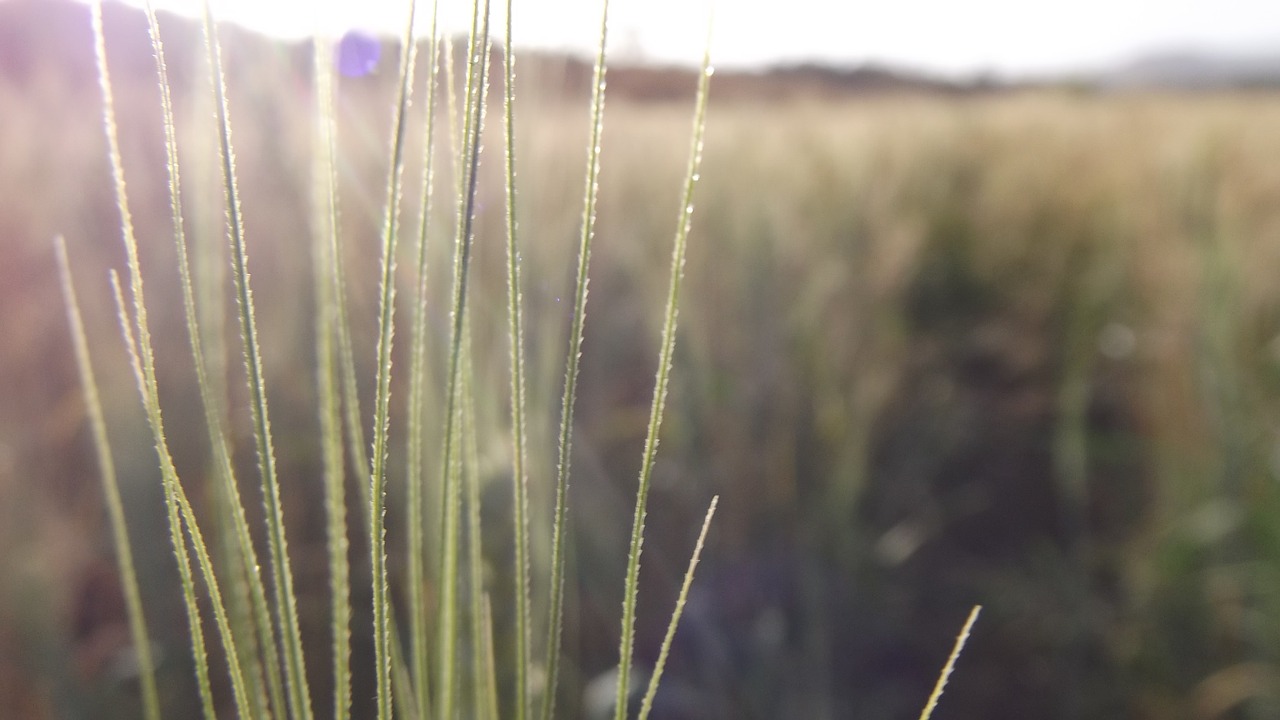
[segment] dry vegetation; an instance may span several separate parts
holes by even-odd
[[[650,514],[638,655],[652,663],[705,496],[721,494],[721,512],[667,677],[668,718],[902,717],[918,708],[963,616],[976,601],[988,606],[940,718],[1261,717],[1280,711],[1280,498],[1276,497],[1280,414],[1280,98],[1266,95],[1114,96],[1045,92],[982,98],[908,96],[781,105],[722,101],[712,111],[689,264],[676,375]],[[0,707],[15,717],[127,717],[135,712],[123,616],[54,271],[52,237],[66,235],[95,348],[119,462],[170,703],[182,708],[190,681],[155,469],[108,299],[107,268],[122,267],[95,88],[39,68],[0,84],[0,338]],[[600,217],[582,378],[566,682],[575,690],[611,667],[630,492],[644,436],[661,302],[688,127],[687,106],[619,101],[607,109]],[[250,251],[308,644],[323,644],[325,568],[310,360],[306,91],[286,58],[262,54],[231,80]],[[520,124],[522,209],[528,298],[533,502],[546,523],[586,129],[586,107],[530,84]],[[142,75],[120,86],[124,153],[154,298],[162,378],[178,463],[197,488],[208,464],[173,273],[155,90]],[[344,82],[339,95],[343,216],[362,373],[372,382],[378,215],[390,89],[377,78]],[[482,460],[496,478],[485,511],[504,514],[505,334],[500,177],[494,158],[480,228],[475,320]],[[203,94],[191,93],[178,103],[200,293],[227,302],[222,238],[211,221],[220,214]],[[231,397],[239,463],[253,465],[242,397]],[[448,261],[437,243],[434,320],[443,329]],[[371,649],[357,645],[356,698],[369,697],[371,678],[358,668]],[[491,550],[497,587],[510,557]],[[565,716],[581,711],[572,691]]]

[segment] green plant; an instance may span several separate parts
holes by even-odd
[[[513,717],[530,717],[531,631],[525,392],[520,252],[516,231],[514,57],[503,53],[508,313],[516,613],[514,658],[493,657],[490,600],[481,574],[475,379],[472,369],[470,292],[483,138],[491,70],[490,2],[474,2],[461,113],[456,113],[447,42],[443,80],[436,7],[432,8],[423,191],[415,256],[408,423],[402,432],[408,448],[408,606],[398,613],[391,590],[386,520],[392,439],[393,361],[402,186],[417,47],[413,32],[416,4],[411,4],[402,39],[382,231],[371,450],[366,455],[338,211],[333,76],[327,65],[332,45],[316,40],[313,241],[318,422],[327,522],[334,716],[342,719],[351,713],[352,594],[348,550],[353,531],[345,500],[348,479],[361,491],[368,531],[377,717],[495,716],[499,706],[495,664],[508,661],[514,670]],[[170,540],[180,573],[202,712],[207,719],[218,715],[213,656],[204,636],[203,607],[211,607],[237,716],[312,718],[313,702],[286,529],[284,493],[277,464],[240,193],[238,189],[230,107],[218,29],[207,1],[203,16],[236,307],[267,547],[268,567],[264,578],[226,427],[227,401],[214,389],[184,230],[179,148],[168,73],[156,14],[147,10],[160,87],[170,205],[186,328],[222,503],[210,518],[198,514],[170,451],[174,432],[166,427],[144,279],[125,176],[100,1],[92,13],[106,133],[127,263],[125,282],[112,275],[122,331],[162,470]],[[428,373],[426,316],[427,248],[432,218],[436,117],[446,115],[453,131],[453,284],[440,424],[439,541],[435,562],[436,624],[428,623],[423,467],[424,401]],[[561,625],[572,426],[600,166],[608,6],[605,2],[595,63],[585,197],[562,412],[548,594],[547,687],[543,689],[542,717],[553,717]],[[677,308],[701,156],[710,70],[709,40],[698,82],[691,147],[670,266],[661,349],[631,535],[621,638],[617,717],[625,717],[646,504],[675,347]],[[63,250],[64,287],[130,605],[130,620],[139,652],[147,647],[140,592],[130,566],[128,532],[113,479],[112,461],[69,267]],[[669,625],[663,658],[674,634],[715,507],[712,499]],[[161,715],[149,657],[139,654],[147,715]],[[227,558],[215,554],[205,532],[210,524],[233,538]],[[650,679],[640,716],[647,716],[663,669],[661,660]],[[396,617],[409,618],[409,649],[401,646]],[[507,2],[504,47],[511,45],[511,2]],[[464,671],[459,647],[465,638],[473,663]],[[458,694],[465,680],[474,691],[469,709]],[[248,597],[248,623],[236,610],[236,597]],[[465,629],[460,606],[465,590],[471,623]],[[441,109],[436,87],[449,88],[447,108]]]

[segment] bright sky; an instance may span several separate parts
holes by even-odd
[[[719,65],[747,65],[783,60],[883,61],[946,74],[991,71],[1016,74],[1085,69],[1122,61],[1148,51],[1199,49],[1280,55],[1280,0],[1057,0],[1051,3],[1026,0],[716,0],[714,59]],[[311,32],[315,24],[334,34],[353,27],[393,33],[407,15],[408,0],[211,0],[219,16],[271,34],[294,38]],[[701,55],[709,0],[611,0],[611,51],[666,61],[694,61]],[[515,0],[515,45],[586,51],[591,46],[599,22],[600,0]],[[454,31],[465,27],[471,15],[468,0],[440,0],[443,24]],[[158,6],[193,13],[201,0],[154,0]],[[429,14],[430,0],[418,0],[420,17]],[[499,14],[504,1],[492,3]]]

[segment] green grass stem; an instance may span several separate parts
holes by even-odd
[[[55,243],[69,326],[79,372],[86,413],[91,429],[100,470],[104,496],[112,532],[122,584],[131,639],[138,664],[144,719],[160,720],[160,704],[154,672],[154,665],[124,508],[120,493],[97,382],[92,366],[85,329],[71,274],[65,242],[60,236]]]
[[[136,237],[131,215],[120,147],[111,75],[107,60],[101,0],[91,4],[91,19],[100,90],[103,98],[102,112],[116,204],[121,217],[121,231],[130,277],[130,288],[134,303],[132,318],[128,312],[118,277],[113,270],[112,277],[121,325],[161,464],[169,531],[182,582],[184,603],[192,638],[193,661],[204,714],[212,720],[214,711],[207,655],[187,546],[182,537],[182,522],[176,498],[180,488],[167,449],[156,388],[154,360]],[[234,678],[238,675],[238,661],[228,647],[228,665]],[[217,580],[211,576],[207,579],[211,588]],[[223,641],[230,642],[229,634]]]
[[[460,531],[460,492],[457,454],[459,398],[465,341],[464,334],[470,264],[474,239],[474,222],[486,94],[489,52],[489,0],[473,4],[472,28],[469,43],[465,117],[461,153],[464,170],[458,198],[458,219],[455,243],[449,350],[446,378],[442,463],[442,509],[439,620],[437,628],[439,660],[439,718],[453,718],[456,712],[457,696],[456,662],[458,645],[458,578]]]
[[[497,704],[496,689],[493,697],[489,696],[491,684],[489,674],[492,664],[491,649],[482,645],[491,634],[491,628],[484,625],[489,621],[484,584],[484,570],[481,507],[481,488],[483,481],[479,456],[479,439],[475,425],[475,376],[473,371],[471,321],[464,325],[465,341],[463,367],[461,417],[461,432],[466,455],[463,471],[466,487],[468,593],[472,666],[471,666],[474,714],[483,714],[485,708]]]
[[[481,656],[484,669],[484,689],[485,703],[482,707],[483,711],[479,713],[481,718],[487,720],[498,720],[499,716],[493,633],[493,624],[491,604],[488,594],[484,594],[481,599],[482,611],[482,619],[481,626],[483,630],[477,652]]]
[[[934,712],[957,661],[966,643],[982,609],[980,605],[972,609],[957,638],[952,651],[947,660],[938,678],[934,688],[918,720],[929,720]]]
[[[343,237],[341,232],[334,232],[331,237],[329,274],[333,283],[336,319],[334,326],[343,422],[345,433],[349,468],[361,481],[356,483],[363,517],[367,527],[371,522],[371,507],[369,474],[371,467],[359,396],[359,387],[351,328],[349,307],[347,302],[348,288]],[[419,717],[419,709],[415,707],[411,695],[401,693],[410,687],[411,676],[407,668],[394,613],[387,616],[391,639],[389,649],[394,678],[393,687],[397,702],[408,710],[410,716]],[[333,204],[334,228],[340,215],[338,199],[335,195]],[[335,141],[337,129],[333,129]]]
[[[389,448],[392,348],[394,335],[395,271],[399,229],[399,210],[408,106],[411,98],[416,50],[413,34],[417,5],[416,0],[410,0],[401,46],[396,102],[392,123],[391,165],[388,175],[383,224],[376,376],[376,387],[371,468],[370,546],[373,590],[373,616],[378,718],[392,718],[391,634],[389,617],[393,614],[388,581],[385,524],[386,466]]]
[[[256,703],[263,693],[258,668],[261,656],[269,694],[271,715],[283,717],[285,707],[275,638],[259,563],[233,469],[223,418],[223,410],[210,382],[196,306],[188,248],[184,230],[179,157],[171,89],[158,20],[151,1],[146,3],[149,32],[157,67],[165,140],[169,198],[185,320],[208,434],[217,472],[231,517],[237,558],[231,565],[237,570],[230,575],[237,592],[248,594],[254,623],[250,634],[241,633],[244,658],[256,669],[248,675]],[[266,708],[257,703],[256,714],[265,714]]]
[[[594,235],[599,178],[605,92],[606,54],[608,32],[609,0],[602,2],[597,48],[594,63],[590,112],[590,132],[588,144],[581,235],[578,249],[573,311],[567,355],[559,433],[557,475],[552,526],[552,547],[546,666],[546,682],[542,707],[542,720],[554,718],[562,635],[565,568],[566,521],[568,505],[568,488],[571,463],[573,419],[585,322],[591,246]]]
[[[220,43],[209,0],[204,0],[202,17],[207,59],[213,74],[219,155],[222,167],[227,216],[226,223],[231,246],[232,276],[238,311],[253,428],[266,512],[267,533],[273,577],[273,597],[284,657],[285,677],[291,717],[297,720],[312,720],[312,712],[285,529],[285,523],[270,427],[269,412],[249,274],[240,197],[237,187],[228,103]]]
[[[624,593],[615,712],[615,720],[624,720],[626,715],[634,638],[634,628],[639,582],[639,571],[648,499],[674,355],[680,293],[693,211],[693,197],[702,158],[710,79],[713,72],[710,62],[711,36],[709,28],[698,80],[691,144],[672,253],[669,285],[655,385],[637,490]]]
[[[439,51],[438,2],[433,0],[430,19],[428,68],[426,84],[423,175],[420,206],[421,210],[416,261],[417,279],[413,310],[409,388],[406,496],[408,607],[414,690],[417,708],[428,708],[429,681],[428,662],[428,609],[425,594],[426,584],[423,453],[426,397],[428,375],[427,366],[428,247],[433,203],[437,85],[439,81]]]
[[[714,496],[704,519],[681,586],[674,609],[664,636],[656,663],[648,683],[637,720],[647,720],[652,708],[657,691],[683,611],[687,601],[688,595],[710,526],[719,501],[719,496]]]
[[[201,636],[197,644],[195,629],[200,623],[189,553],[194,550],[213,608],[215,622],[223,644],[236,707],[241,716],[249,716],[250,704],[236,645],[213,565],[193,510],[187,499],[171,455],[164,429],[153,360],[153,349],[141,343],[130,322],[129,312],[118,276],[112,272],[112,284],[122,331],[141,398],[144,405],[160,462],[170,522],[171,538],[179,555],[179,565],[189,617],[193,630],[193,648],[198,663],[206,666],[197,679],[205,684],[201,691],[207,717],[214,710],[207,668],[207,657]],[[137,313],[145,304],[134,296],[135,322],[141,328]],[[184,529],[190,541],[190,549],[181,537]]]
[[[348,720],[351,712],[351,619],[349,549],[341,404],[337,363],[337,329],[341,315],[337,275],[331,270],[337,265],[338,235],[337,177],[335,160],[336,130],[334,103],[334,78],[330,63],[334,43],[317,35],[314,47],[315,91],[315,127],[313,181],[313,205],[318,222],[313,235],[313,254],[315,278],[317,381],[321,442],[323,457],[328,550],[333,684],[333,715],[336,720]]]
[[[512,472],[515,587],[515,720],[525,720],[529,717],[530,621],[530,580],[526,411],[525,403],[524,312],[521,288],[521,259],[517,238],[517,221],[514,108],[515,84],[515,62],[512,39],[512,0],[507,0],[504,37],[504,113],[508,308],[508,324],[510,355],[510,398],[512,422]]]

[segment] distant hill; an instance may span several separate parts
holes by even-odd
[[[1067,84],[1117,91],[1153,89],[1193,90],[1280,87],[1280,52],[1270,55],[1233,55],[1185,51],[1146,55],[1118,67],[1085,76],[1040,79],[1033,83],[988,79],[952,80],[906,69],[873,64],[843,66],[803,64],[718,72],[712,85],[713,102],[785,102],[803,99],[822,100],[904,94],[963,95]],[[21,85],[53,78],[79,87],[97,84],[88,6],[71,0],[0,0],[0,82]],[[231,25],[222,31],[229,76],[262,75],[265,68],[291,77],[301,87],[310,81],[312,50],[309,42],[280,42]],[[110,59],[117,81],[154,83],[155,69],[143,11],[115,2],[106,2],[104,12]],[[691,98],[696,82],[691,68],[614,62],[607,73],[610,98],[634,102],[663,102]],[[589,59],[545,52],[521,51],[519,75],[537,97],[578,99],[589,96],[592,70]],[[203,47],[198,22],[161,11],[162,33],[175,92],[182,92],[192,81]],[[384,43],[380,68],[362,83],[374,85],[392,81],[397,41],[389,38]],[[455,47],[460,67],[463,53],[460,41]],[[501,75],[494,77],[494,89],[500,89]]]
[[[1231,54],[1189,50],[1148,53],[1101,75],[1098,82],[1101,86],[1112,89],[1161,89],[1194,90],[1280,87],[1280,52],[1269,54]]]
[[[0,0],[0,80],[20,86],[35,82],[57,82],[76,87],[97,86],[97,72],[88,4],[69,0]],[[155,84],[156,70],[144,11],[116,2],[104,2],[103,17],[108,56],[114,78],[123,83],[138,81]],[[198,22],[163,11],[158,11],[171,82],[180,93],[195,79],[191,75],[205,49]],[[221,35],[225,46],[237,49],[226,56],[229,74],[249,70],[270,55],[273,66],[285,65],[301,69],[311,62],[307,47],[275,43],[237,27],[229,27]]]
[[[87,87],[97,84],[88,6],[71,0],[0,0],[0,80],[19,85],[56,78],[71,85]],[[962,93],[988,87],[980,84],[958,84],[899,69],[868,65],[843,68],[814,65],[793,65],[754,71],[718,71],[712,90],[714,101],[756,101],[779,102],[803,98],[818,99],[901,93]],[[115,2],[106,2],[103,12],[110,60],[117,82],[154,82],[155,69],[143,11]],[[230,77],[268,65],[303,80],[310,74],[311,50],[309,42],[282,42],[233,26],[224,29],[222,36]],[[610,98],[638,102],[660,102],[691,97],[696,84],[694,71],[686,67],[666,67],[614,62],[608,72]],[[521,77],[552,97],[579,98],[589,96],[592,70],[589,59],[532,51],[520,54]],[[159,15],[172,79],[178,93],[192,80],[187,71],[198,66],[197,57],[204,50],[197,21],[163,12]],[[368,83],[390,81],[398,42],[387,38],[382,51],[382,65]]]

